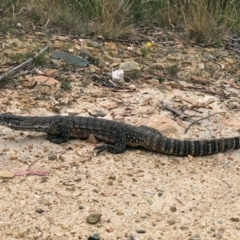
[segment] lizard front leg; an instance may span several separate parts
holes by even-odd
[[[51,142],[58,144],[66,143],[69,139],[69,128],[66,123],[62,122],[54,122],[49,126],[47,134],[47,140],[49,140]]]

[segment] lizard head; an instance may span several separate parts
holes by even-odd
[[[47,128],[48,129],[51,124],[51,121],[52,117],[40,118],[42,117],[24,116],[20,116],[9,113],[2,113],[4,114],[0,114],[0,125],[5,126],[12,129],[17,130],[27,131],[27,130],[32,131],[45,132]],[[53,118],[56,120],[57,118],[58,117]]]
[[[9,113],[2,113],[4,114],[0,114],[0,125],[8,127],[12,129],[20,130],[24,130],[28,129],[33,128],[33,122],[34,122],[32,118],[31,117],[27,118],[25,117],[19,116]]]
[[[12,126],[19,126],[21,122],[21,120],[19,119],[20,118],[10,113],[2,113],[4,114],[0,114],[0,125],[11,127]]]

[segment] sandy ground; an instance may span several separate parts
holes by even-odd
[[[50,174],[46,176],[16,176],[12,178],[2,178],[0,192],[0,230],[2,239],[87,239],[92,233],[99,233],[102,239],[108,240],[113,239],[166,239],[171,240],[190,239],[194,240],[203,239],[240,239],[240,203],[239,199],[240,191],[239,179],[240,169],[239,150],[203,157],[183,157],[168,156],[139,149],[129,149],[122,154],[116,155],[106,152],[94,157],[92,151],[95,144],[86,141],[72,140],[61,146],[46,141],[44,134],[31,132],[18,132],[1,126],[0,131],[1,138],[0,145],[1,154],[0,169],[13,171],[22,170],[46,171]],[[171,100],[173,96],[173,91],[168,88],[162,89],[143,84],[138,87],[138,91],[132,93],[126,92],[116,93],[94,86],[84,89],[71,105],[62,107],[61,114],[66,115],[72,112],[76,112],[80,115],[88,115],[87,111],[104,110],[103,106],[115,102],[123,101],[117,111],[129,111],[124,118],[125,122],[136,124],[147,120],[153,114],[166,117],[173,118],[170,112],[157,107],[160,100]],[[207,116],[208,112],[212,113],[222,111],[227,112],[201,121],[199,125],[192,126],[186,136],[179,130],[175,134],[191,138],[234,136],[238,135],[240,114],[238,111],[230,111],[218,97],[199,93],[174,90],[174,94],[183,97],[204,102],[210,98],[216,100],[211,104],[212,110],[204,109],[200,116]],[[51,111],[46,111],[46,104],[52,100],[45,100],[33,99],[31,94],[18,90],[2,90],[2,95],[0,99],[3,111],[23,115],[52,115]],[[102,213],[100,221],[95,224],[86,223],[87,216],[93,213]],[[188,126],[190,122],[173,120],[170,124],[180,129]],[[149,109],[154,109],[152,114],[146,114]],[[31,108],[25,107],[31,102]],[[6,104],[10,99],[12,104]]]
[[[240,149],[203,157],[184,157],[168,156],[139,149],[127,149],[123,154],[115,155],[105,152],[98,156],[93,156],[93,149],[96,143],[74,139],[63,145],[58,145],[48,142],[43,133],[14,131],[0,126],[0,231],[1,239],[31,239],[84,240],[94,233],[98,233],[102,240],[153,240],[157,239],[170,240],[240,239],[240,187],[239,183],[240,163]],[[107,42],[94,48],[82,39],[45,34],[41,32],[1,35],[3,46],[0,50],[1,61],[0,70],[2,74],[17,65],[16,59],[23,63],[25,57],[48,45],[52,46],[47,55],[48,59],[43,68],[32,70],[31,66],[20,70],[13,78],[20,83],[16,89],[4,88],[0,90],[0,111],[29,116],[47,116],[55,114],[87,116],[102,113],[108,118],[136,125],[145,124],[161,130],[165,135],[180,138],[203,138],[230,137],[239,135],[240,126],[239,85],[239,55],[232,50],[222,47],[218,49],[202,47],[191,43],[182,42],[171,33],[156,29],[156,35],[148,33],[154,43],[146,56],[141,55],[141,45]],[[137,61],[141,66],[141,77],[126,83],[127,87],[121,91],[113,91],[98,84],[94,86],[90,79],[93,72],[99,74],[111,72],[111,63],[116,67],[120,61]],[[24,86],[23,81],[27,79],[26,74],[40,75],[50,68],[57,72],[55,81],[66,79],[72,83],[72,91],[49,92],[49,86],[42,89],[38,85],[31,88]],[[67,51],[79,55],[82,49],[86,49],[99,61],[99,65],[82,68],[67,66],[49,56],[53,50]],[[186,135],[183,130],[189,126],[190,121],[182,120],[161,105],[162,101],[179,110],[186,106],[190,109],[185,112],[193,121],[215,113],[219,114],[202,120],[190,128]],[[87,223],[86,218],[92,214],[101,214],[101,218],[94,224]],[[17,176],[21,172],[28,171],[35,173],[49,173],[44,176],[35,175]]]

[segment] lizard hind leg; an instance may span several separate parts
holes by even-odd
[[[117,129],[114,135],[113,142],[113,144],[105,144],[95,147],[94,150],[96,154],[94,155],[97,155],[106,150],[107,150],[115,154],[124,152],[126,148],[126,134],[124,130],[122,129]]]
[[[69,128],[66,123],[60,122],[55,122],[51,124],[48,130],[47,136],[47,140],[49,140],[51,142],[58,144],[66,143],[69,139]]]

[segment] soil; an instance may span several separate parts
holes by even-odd
[[[149,239],[240,239],[240,187],[239,183],[240,167],[240,151],[234,150],[203,157],[186,157],[168,156],[141,149],[127,149],[124,153],[115,155],[105,151],[98,156],[93,156],[93,149],[96,145],[92,140],[86,141],[74,139],[63,145],[58,145],[48,142],[43,133],[15,131],[1,126],[0,160],[0,232],[3,239],[86,239],[96,232],[104,239]],[[65,65],[61,63],[57,67],[49,55],[46,63],[30,75],[39,75],[49,69],[56,69],[57,75],[52,76],[57,80],[66,79],[72,84],[72,89],[47,92],[39,86],[28,86],[24,85],[29,68],[22,69],[12,78],[19,81],[17,87],[7,86],[0,91],[0,112],[10,112],[18,115],[35,116],[47,116],[56,114],[86,116],[104,114],[106,118],[138,125],[145,124],[163,131],[165,135],[180,138],[209,138],[238,136],[240,127],[239,96],[239,55],[232,50],[221,48],[209,48],[183,42],[177,38],[167,42],[156,38],[146,57],[139,54],[140,45],[134,44],[130,47],[121,43],[104,43],[103,46],[89,49],[100,59],[101,66],[93,65],[83,68]],[[37,32],[20,37],[13,34],[4,39],[5,47],[0,54],[4,61],[0,67],[2,74],[17,65],[12,54],[16,52],[32,51],[37,46],[45,47],[46,43],[52,47],[50,51],[64,49],[77,55],[79,49],[87,48],[86,40],[69,37],[64,38],[54,34],[49,36]],[[141,75],[115,90],[95,83],[88,77],[93,73],[102,74],[111,70],[111,64],[116,64],[118,56],[113,50],[123,49],[125,54],[121,61],[133,60],[141,65]],[[163,103],[185,113],[189,118],[182,118],[165,108]],[[89,223],[86,218],[91,214],[100,214],[94,223]],[[191,122],[206,117],[190,127],[186,135],[184,131]],[[179,70],[176,74],[168,69],[172,66],[177,66]],[[112,57],[108,59],[109,63],[104,58],[110,52]],[[159,76],[164,81],[159,83]],[[6,171],[13,174],[6,176]],[[18,172],[25,172],[22,177]]]

